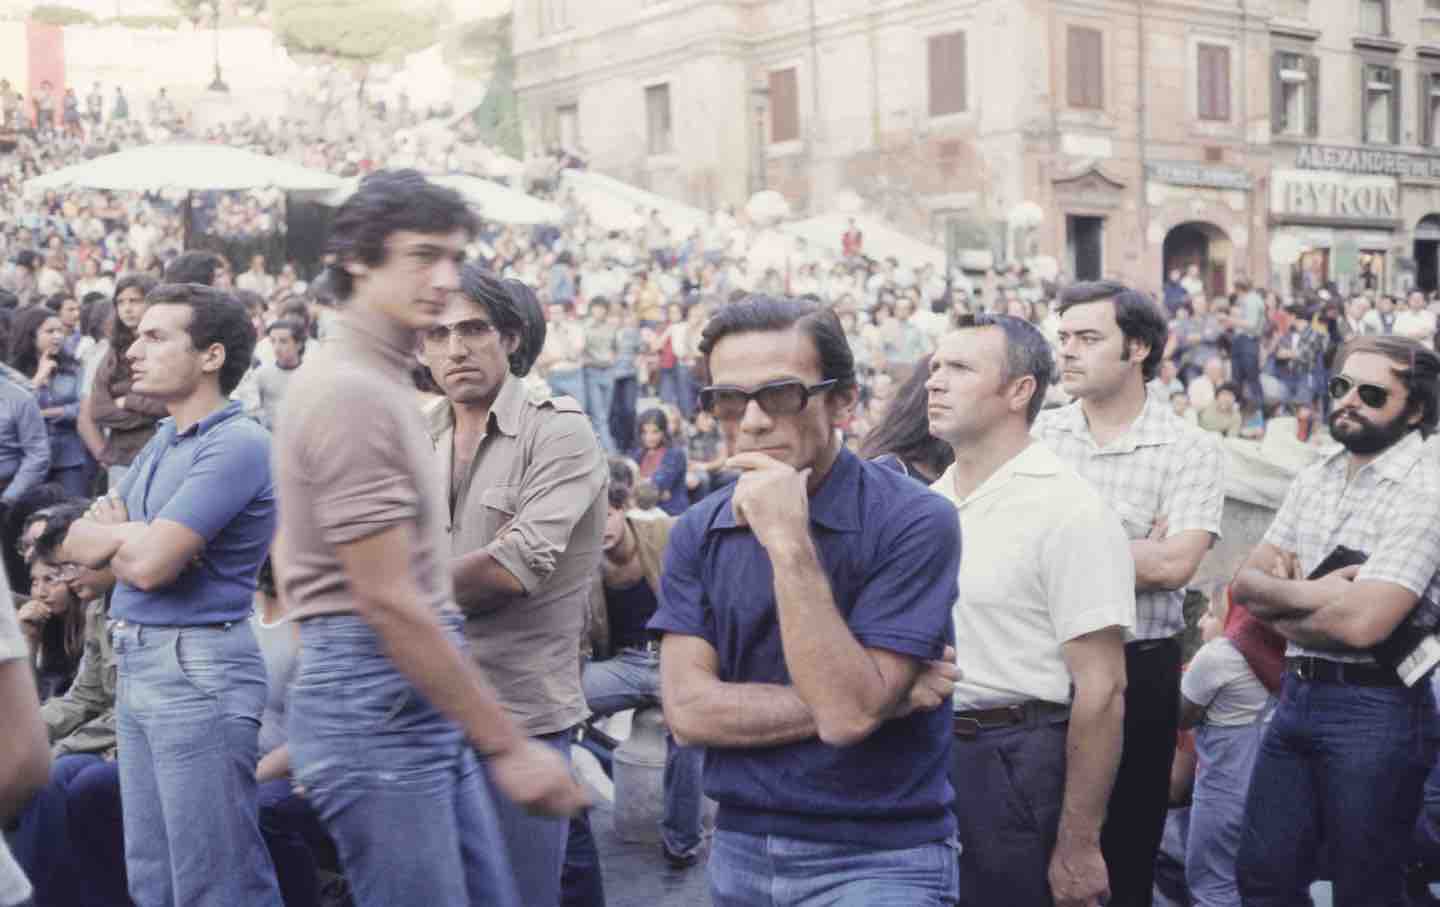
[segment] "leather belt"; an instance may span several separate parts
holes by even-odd
[[[1376,664],[1362,664],[1344,663],[1313,656],[1292,656],[1285,659],[1287,672],[1306,682],[1329,683],[1374,687],[1397,687],[1404,685],[1395,670]]]
[[[1070,706],[1046,701],[1033,700],[1018,704],[990,709],[954,712],[953,736],[964,739],[972,739],[983,731],[1006,728],[1029,724],[1033,725],[1058,723],[1058,719],[1069,718]]]

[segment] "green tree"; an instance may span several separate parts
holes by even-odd
[[[512,50],[511,17],[506,16],[495,30],[496,52],[495,61],[484,100],[474,113],[474,118],[481,140],[515,158],[522,158],[524,153],[518,97],[515,88],[515,63]]]
[[[273,27],[282,44],[292,52],[315,54],[363,66],[360,93],[363,99],[364,83],[363,68],[370,64],[393,61],[436,43],[442,18],[440,7],[432,0],[421,2],[414,0],[273,0],[271,7]]]

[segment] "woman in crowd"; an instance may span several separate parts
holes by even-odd
[[[145,298],[157,281],[145,274],[126,274],[117,284],[111,347],[97,366],[81,415],[82,431],[96,458],[109,472],[110,487],[115,489],[136,455],[155,432],[156,423],[167,414],[163,404],[143,395],[131,393],[132,378],[128,359],[124,354],[136,340],[136,330],[146,308]]]
[[[927,381],[929,377],[931,356],[927,355],[918,361],[912,373],[894,395],[878,423],[872,427],[861,442],[859,454],[866,459],[883,459],[893,463],[908,475],[927,485],[935,482],[953,462],[954,454],[951,445],[932,436],[929,430]]]
[[[74,578],[72,566],[35,563],[32,567],[31,599],[18,612],[21,629],[29,645],[42,701],[65,694],[75,677],[85,646],[85,605],[73,593],[70,583]]]
[[[60,484],[70,496],[87,496],[93,472],[90,457],[77,429],[81,395],[80,389],[81,371],[79,363],[64,350],[65,330],[58,315],[44,307],[35,307],[18,312],[13,326],[10,365],[28,377],[49,433],[51,456],[49,480]]]
[[[689,506],[690,498],[686,485],[687,469],[687,455],[684,445],[673,442],[665,412],[659,409],[649,409],[639,417],[638,425],[641,445],[629,454],[639,466],[639,477],[654,485],[660,495],[659,506],[668,514],[678,516]]]

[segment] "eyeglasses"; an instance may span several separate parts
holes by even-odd
[[[450,326],[440,325],[427,329],[424,333],[424,341],[428,344],[439,346],[448,343],[452,334],[460,338],[462,342],[468,343],[488,336],[496,332],[496,325],[481,319],[470,319]]]
[[[754,400],[765,414],[772,417],[795,415],[804,409],[812,395],[826,391],[836,383],[837,379],[831,379],[809,386],[799,379],[786,379],[765,384],[751,390],[725,385],[707,386],[699,391],[700,406],[720,420],[737,420],[743,417],[750,401]]]
[[[1352,389],[1356,390],[1362,403],[1373,409],[1382,409],[1388,401],[1391,391],[1378,385],[1357,382],[1353,379],[1343,375],[1338,375],[1330,379],[1328,389],[1332,398],[1338,401],[1344,399]]]

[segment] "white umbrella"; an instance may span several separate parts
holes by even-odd
[[[571,192],[579,206],[587,211],[595,224],[606,230],[631,231],[642,227],[651,211],[659,210],[661,222],[673,229],[677,238],[682,238],[697,229],[704,230],[709,221],[709,215],[703,211],[596,172],[569,169],[562,172],[562,188]]]
[[[943,273],[946,263],[944,250],[913,238],[882,219],[857,214],[853,219],[863,236],[863,254],[873,259],[895,258],[903,267],[918,268],[927,262]],[[826,214],[782,225],[781,229],[806,239],[810,246],[840,255],[842,249],[842,238],[853,216],[841,214]]]
[[[191,191],[231,191],[272,187],[285,191],[334,191],[343,181],[338,177],[279,159],[224,145],[197,143],[173,143],[145,146],[112,154],[50,172],[26,182],[26,191],[41,191],[53,189],[95,189],[139,192],[168,190]]]
[[[745,210],[750,219],[758,224],[772,224],[789,217],[791,213],[791,206],[784,196],[777,191],[767,189],[756,193],[748,200]]]
[[[565,216],[565,210],[559,206],[484,178],[462,174],[427,176],[430,181],[455,190],[486,219],[500,223],[527,226],[542,224],[560,224]],[[339,207],[358,189],[361,178],[352,178],[344,181],[341,188],[325,196],[322,203],[332,207]]]

